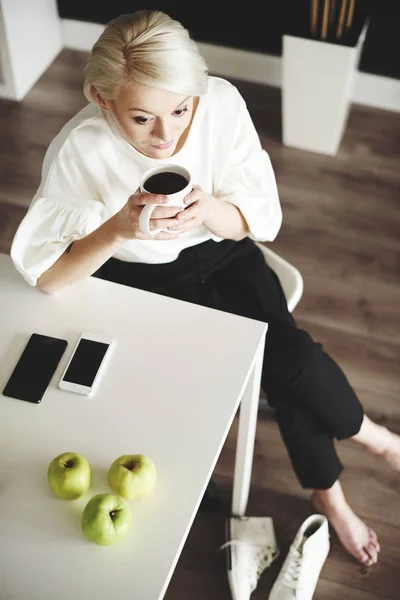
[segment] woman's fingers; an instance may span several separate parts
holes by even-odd
[[[191,192],[184,198],[184,204],[189,205],[199,199],[199,191],[200,193],[202,192],[201,188],[197,185],[194,185]]]
[[[189,229],[194,226],[194,219],[199,215],[199,209],[196,203],[184,210],[180,207],[157,207],[153,212],[150,221],[150,230],[162,228],[171,231],[181,231]]]
[[[170,232],[179,231],[188,231],[198,226],[199,225],[198,221],[197,216],[179,223],[168,228]]]
[[[149,237],[149,239],[160,240],[160,241],[164,240],[165,241],[169,240],[176,239],[179,237],[179,233],[175,233],[171,232],[172,233],[163,232],[159,232],[159,233],[151,237]]]
[[[171,224],[171,226],[169,226],[169,230],[182,230],[186,231],[191,229],[197,225],[197,221],[200,211],[199,204],[196,202],[189,207],[183,211],[178,213],[175,220],[175,224]]]
[[[169,219],[155,219],[151,218],[150,221],[149,227],[150,231],[153,230],[161,229],[161,228],[165,230],[166,229],[170,230],[172,228],[177,225],[176,229],[182,229],[182,228],[175,218]]]
[[[136,206],[142,206],[148,204],[164,204],[168,202],[168,197],[164,195],[158,194],[154,194],[137,192],[129,197],[128,201]]]
[[[179,237],[179,232],[165,232],[163,231],[153,235],[148,235],[144,233],[141,231],[139,231],[136,237],[141,240],[154,240],[165,241],[175,239]]]
[[[158,206],[153,210],[151,218],[154,219],[158,219],[173,218],[182,211],[182,207],[176,206]]]

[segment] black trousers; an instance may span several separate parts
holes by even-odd
[[[323,349],[306,331],[299,329],[288,310],[284,294],[276,274],[268,267],[260,250],[248,237],[239,242],[227,240],[220,242],[209,241],[184,250],[174,262],[159,264],[130,263],[111,258],[93,276],[262,321],[268,322],[262,374],[262,387],[275,411],[277,421],[293,467],[299,481],[304,488],[329,489],[344,469],[335,451],[334,440],[351,437],[360,431],[364,410],[341,369]]]

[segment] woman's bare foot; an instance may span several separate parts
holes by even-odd
[[[360,444],[370,452],[385,459],[391,467],[400,472],[400,437],[390,431],[385,427],[378,425],[372,421],[365,415],[359,433],[350,439]]]
[[[379,552],[380,548],[376,533],[371,529],[352,511],[345,498],[339,481],[336,481],[334,485],[328,490],[317,490],[313,493],[312,500],[313,505],[318,512],[324,514],[335,531],[342,544],[348,553],[355,557],[361,564],[369,566],[377,562]]]

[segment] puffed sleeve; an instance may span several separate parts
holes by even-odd
[[[54,264],[72,242],[86,236],[101,225],[108,216],[104,203],[96,197],[90,183],[90,179],[76,154],[67,147],[60,151],[52,164],[48,165],[48,157],[45,159],[41,185],[28,210],[17,230],[12,243],[10,254],[16,268],[31,286],[35,286],[40,275]]]
[[[64,252],[72,242],[87,235],[102,224],[101,205],[95,201],[92,209],[78,210],[58,203],[52,199],[44,197],[38,197],[33,202],[31,206],[16,232],[12,245],[10,254],[16,268],[31,286],[35,286],[40,275],[53,265]]]
[[[237,206],[246,220],[250,232],[249,237],[256,241],[270,241],[274,240],[281,226],[282,220],[282,212],[274,172],[268,154],[262,147],[258,135],[244,101],[241,97],[236,118],[236,124],[232,136],[232,142],[218,183],[215,195]]]

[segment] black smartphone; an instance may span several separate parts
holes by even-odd
[[[45,392],[68,344],[66,340],[36,333],[33,333],[30,337],[3,391],[3,395],[33,403],[40,403]]]

